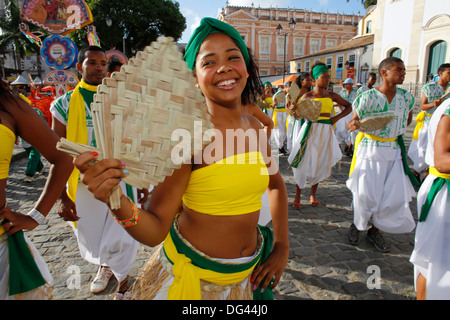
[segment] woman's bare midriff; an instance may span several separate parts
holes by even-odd
[[[215,216],[198,213],[183,206],[183,210],[178,219],[178,225],[181,235],[197,249],[210,257],[226,259],[233,259],[251,256],[255,253],[257,245],[257,225],[259,217],[259,211],[243,215],[233,216]]]

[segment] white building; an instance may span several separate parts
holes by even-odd
[[[376,70],[380,61],[389,56],[396,56],[404,60],[407,71],[405,83],[425,83],[430,74],[436,75],[437,69],[441,64],[450,62],[450,50],[449,46],[450,40],[450,0],[378,0],[374,13],[376,17],[373,59],[372,66]]]

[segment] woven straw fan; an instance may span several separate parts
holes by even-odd
[[[182,154],[182,163],[188,162],[198,146],[204,147],[208,141],[202,139],[206,130],[213,128],[201,91],[195,87],[195,80],[190,69],[189,70],[172,38],[161,37],[139,53],[110,78],[105,78],[99,87],[91,107],[93,113],[94,129],[98,146],[99,160],[110,158],[118,159],[124,162],[130,173],[123,181],[140,189],[158,185],[182,165],[173,163],[171,156],[174,146],[181,142],[170,139],[175,129],[184,129],[191,135],[182,142],[189,138],[191,154]],[[75,156],[93,148],[77,145],[64,140],[58,145],[61,149]],[[110,195],[110,205],[112,209],[120,208],[120,191],[118,186]],[[201,131],[202,135],[194,134],[194,127]]]
[[[445,92],[441,98],[442,99],[443,99],[448,95],[450,94],[450,87],[449,85]]]
[[[317,121],[319,118],[321,113],[322,103],[319,101],[311,99],[302,99],[292,111],[292,114],[298,118],[303,118],[313,122]]]
[[[362,120],[360,123],[360,129],[358,129],[362,132],[368,132],[381,130],[385,128],[389,122],[391,122],[395,116],[396,115],[389,115],[385,116],[379,116]]]
[[[295,103],[298,101],[301,91],[300,87],[294,82],[289,90],[288,97],[289,97],[288,99],[289,101],[287,102],[291,102]]]

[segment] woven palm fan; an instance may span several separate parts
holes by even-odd
[[[123,161],[130,173],[123,181],[140,189],[158,185],[168,176],[172,175],[174,170],[190,160],[194,152],[199,152],[194,148],[204,147],[208,141],[203,141],[203,135],[206,130],[213,128],[201,91],[195,87],[195,80],[190,69],[189,70],[172,38],[160,37],[157,40],[140,52],[110,78],[105,78],[98,89],[91,107],[93,113],[94,129],[98,147],[98,160],[112,158]],[[182,157],[180,163],[174,163],[171,157],[173,148],[181,142],[172,140],[172,133],[178,129],[183,129],[186,136],[182,143],[190,142],[190,153],[176,156]],[[92,148],[62,141],[58,147],[75,156]],[[120,208],[120,191],[118,186],[110,196],[111,209]]]
[[[362,132],[367,132],[376,131],[384,129],[387,125],[387,124],[391,122],[395,116],[396,115],[388,115],[386,116],[379,116],[362,120],[360,123],[360,129],[358,129]]]
[[[311,99],[302,99],[297,105],[291,112],[292,114],[298,118],[303,118],[313,122],[317,121],[319,118],[321,113],[322,103],[319,101]]]
[[[276,100],[279,102],[285,101],[286,99],[286,94],[283,90],[282,92],[276,94]]]
[[[289,101],[289,102],[293,102],[295,103],[298,101],[301,91],[300,87],[294,82],[291,86],[289,90],[289,95],[288,93]]]
[[[442,97],[441,98],[441,99],[445,99],[446,96],[450,94],[450,85],[446,90]]]

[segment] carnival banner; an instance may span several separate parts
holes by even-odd
[[[106,52],[106,57],[108,62],[112,60],[117,60],[121,62],[122,64],[126,65],[128,62],[128,60],[125,54],[120,51],[116,50],[111,50]]]
[[[48,86],[50,85],[55,87],[56,91],[56,97],[59,97],[66,93],[72,89],[75,88],[79,81],[79,80],[75,74],[69,71],[65,70],[54,70],[47,75],[44,80],[43,83]]]
[[[41,54],[47,65],[55,69],[68,69],[74,66],[76,62],[78,54],[78,50],[74,42],[68,38],[63,36],[57,35],[53,35],[44,39],[41,49]]]
[[[28,25],[24,24],[26,23],[21,23],[19,26],[20,31],[26,36],[29,41],[39,46],[40,47],[42,46],[42,42],[40,38],[39,37],[43,36],[43,32],[39,31],[30,32]]]
[[[58,34],[65,35],[70,33],[93,22],[93,18],[90,9],[84,0],[23,0],[20,10],[22,20],[27,21],[53,34]]]

